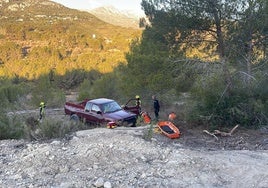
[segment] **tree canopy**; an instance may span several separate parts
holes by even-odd
[[[141,40],[132,44],[131,50],[127,55],[128,67],[125,81],[135,88],[140,88],[146,85],[147,93],[151,92],[164,93],[173,89],[177,91],[182,91],[181,87],[189,91],[194,92],[196,107],[199,108],[199,116],[208,117],[211,121],[214,117],[214,122],[231,123],[243,122],[246,124],[259,121],[268,120],[267,115],[253,116],[254,112],[258,114],[260,109],[267,110],[267,104],[266,100],[262,100],[263,106],[259,104],[259,97],[263,98],[266,92],[256,93],[267,79],[267,37],[268,3],[264,0],[142,0],[142,7],[149,21],[149,23],[143,33]],[[261,107],[256,112],[256,106]],[[241,121],[242,116],[246,117]],[[189,86],[185,87],[186,82]]]

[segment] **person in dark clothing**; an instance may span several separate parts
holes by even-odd
[[[158,121],[160,108],[159,101],[157,100],[155,95],[152,96],[153,101],[153,105],[155,117],[156,121]]]

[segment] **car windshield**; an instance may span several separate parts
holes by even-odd
[[[113,102],[107,103],[102,105],[102,109],[103,113],[110,113],[121,110],[122,109],[118,103],[114,101]]]

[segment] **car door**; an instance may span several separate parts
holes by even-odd
[[[98,123],[96,124],[101,123],[101,122],[103,118],[102,119],[102,114],[97,112],[101,111],[100,110],[100,109],[97,105],[92,103],[89,100],[86,104],[83,114],[83,119],[85,119],[87,123],[94,123],[92,124]]]
[[[95,104],[92,104],[91,107],[89,114],[90,114],[92,122],[97,123],[101,123],[105,120],[104,119],[103,115],[99,106]]]
[[[131,112],[137,115],[141,114],[140,113],[140,109],[141,110],[136,104],[136,99],[130,99],[123,107],[124,110]]]

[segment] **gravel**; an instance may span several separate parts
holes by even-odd
[[[150,188],[165,187],[169,188],[190,187],[226,187],[230,188],[245,187],[268,187],[268,150],[209,150],[202,148],[189,148],[180,143],[180,138],[175,140],[169,140],[161,134],[154,134],[151,139],[145,139],[149,126],[130,128],[119,127],[114,129],[98,128],[76,132],[68,138],[59,140],[55,139],[43,142],[20,140],[4,140],[0,141],[0,187],[5,188],[20,187],[24,187],[77,188],[83,187],[128,188],[137,187]]]

